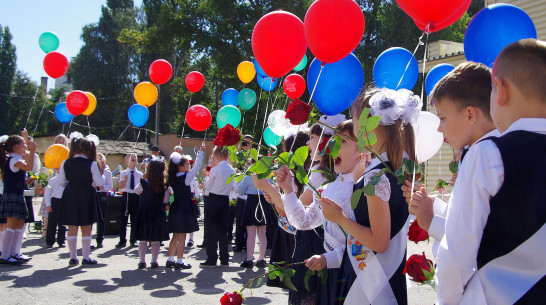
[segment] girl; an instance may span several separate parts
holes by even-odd
[[[347,233],[347,250],[344,254],[343,273],[337,287],[338,300],[345,300],[346,304],[407,304],[406,279],[402,273],[406,260],[406,249],[409,220],[408,208],[397,180],[389,171],[380,175],[379,183],[375,187],[375,196],[361,196],[356,210],[343,213],[338,205],[326,196],[320,202],[325,218],[340,225]],[[370,115],[382,116],[380,124],[374,131],[377,136],[377,143],[372,146],[373,150],[379,154],[389,168],[394,171],[401,166],[403,157],[416,161],[413,131],[411,124],[415,122],[421,107],[420,99],[407,90],[401,90],[378,89],[369,91],[354,102],[351,109],[356,133],[360,114],[365,107],[370,107]],[[378,158],[374,158],[356,185],[354,190],[363,188],[385,166]]]
[[[165,181],[165,162],[154,160],[147,163],[146,171],[139,183],[135,189],[135,193],[140,194],[140,200],[138,209],[136,215],[135,232],[136,238],[139,242],[138,247],[139,261],[138,268],[142,269],[146,267],[145,257],[148,243],[151,243],[152,253],[151,268],[158,268],[157,260],[160,249],[160,242],[168,240],[168,235],[166,225],[166,212],[169,208],[170,192],[167,188]]]
[[[29,260],[22,257],[16,253],[22,241],[22,229],[24,224],[24,220],[28,217],[29,213],[24,197],[24,190],[26,175],[26,171],[32,170],[34,165],[35,151],[37,146],[36,143],[29,139],[27,145],[22,137],[18,136],[10,136],[7,140],[0,145],[0,173],[4,183],[4,188],[2,198],[0,204],[0,218],[6,218],[6,223],[4,232],[0,263],[14,265],[19,265]],[[31,152],[26,152],[28,148]]]
[[[104,177],[100,173],[99,167],[96,162],[96,148],[94,143],[84,138],[72,139],[68,160],[63,161],[59,175],[57,179],[60,185],[65,187],[62,197],[61,211],[60,216],[60,225],[68,225],[68,234],[67,241],[70,254],[69,266],[74,266],[80,263],[77,257],[77,238],[78,228],[81,227],[82,239],[82,252],[83,256],[82,265],[90,265],[98,263],[89,257],[90,252],[92,224],[99,219],[98,215],[99,211],[97,194],[95,187],[101,188],[105,183]]]
[[[203,144],[196,158],[195,165],[191,170],[189,158],[176,152],[171,153],[168,174],[169,184],[173,192],[174,200],[169,211],[168,222],[168,232],[173,234],[172,238],[169,245],[169,257],[166,263],[166,267],[173,267],[177,269],[190,269],[191,265],[185,264],[183,258],[185,246],[186,233],[191,233],[199,230],[192,199],[193,193],[191,192],[190,185],[201,167],[204,155],[205,147]],[[177,258],[176,263],[174,257],[177,253]]]
[[[113,185],[112,178],[112,174],[106,162],[105,156],[101,153],[97,153],[97,161],[101,175],[104,175],[105,183],[102,188],[97,187],[97,192],[99,203],[100,216],[97,223],[96,248],[101,248],[103,247],[102,243],[104,239],[105,226],[106,222],[106,214],[108,205],[107,202],[107,195],[108,191],[112,189]]]

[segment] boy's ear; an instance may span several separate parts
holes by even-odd
[[[494,90],[496,90],[496,100],[494,101],[499,107],[506,106],[508,103],[509,96],[508,89],[508,84],[506,80],[498,77],[495,77],[493,81]]]
[[[476,122],[478,113],[476,112],[479,111],[476,107],[472,106],[467,106],[465,109],[465,114],[467,122],[470,126],[474,125]]]

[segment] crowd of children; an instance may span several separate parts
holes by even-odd
[[[403,186],[393,173],[402,165],[403,159],[417,161],[413,128],[422,106],[420,99],[409,91],[368,88],[351,106],[352,121],[341,115],[320,118],[334,129],[317,124],[284,139],[283,150],[292,152],[307,144],[310,154],[305,166],[309,171],[309,183],[303,186],[287,166],[280,167],[274,180],[248,176],[236,184],[228,178],[236,172],[230,163],[228,148],[215,146],[199,187],[195,178],[203,163],[205,147],[201,147],[194,163],[179,147],[170,155],[168,167],[162,159],[151,158],[143,163],[146,172],[137,171],[137,155],[127,154],[127,169],[120,173],[120,188],[123,192],[119,248],[138,244],[139,268],[147,268],[145,255],[150,244],[152,249],[151,268],[157,268],[161,242],[170,240],[166,268],[188,269],[192,266],[183,260],[187,235],[200,229],[197,220],[199,211],[192,199],[200,187],[204,192],[204,241],[207,257],[200,267],[229,266],[231,232],[228,215],[232,215],[236,234],[234,252],[247,251],[246,258],[239,266],[266,268],[266,246],[272,246],[270,262],[305,262],[305,266],[295,266],[294,285],[299,289],[289,294],[289,304],[407,304],[407,285],[404,273],[408,227],[413,217],[434,240],[433,253],[436,258],[437,304],[543,304],[546,300],[546,263],[543,258],[546,248],[546,175],[546,43],[530,38],[510,44],[500,53],[492,70],[481,64],[464,62],[437,83],[430,97],[441,123],[439,129],[453,148],[461,150],[458,173],[449,202],[431,196],[424,187],[407,179]],[[90,256],[92,224],[97,223],[96,247],[102,247],[107,200],[105,192],[112,188],[112,177],[103,155],[97,153],[93,142],[85,138],[71,140],[69,157],[55,172],[43,196],[48,215],[46,244],[64,246],[66,225],[71,267],[80,263],[76,255],[78,230],[81,230],[82,264],[97,264]],[[0,263],[18,265],[31,259],[20,253],[25,220],[30,212],[24,197],[25,185],[33,182],[26,173],[36,169],[36,145],[28,135],[3,137],[0,146],[1,197],[0,202]],[[359,116],[365,108],[382,119],[374,132],[377,139],[371,146],[374,154],[359,152],[356,142],[349,139],[359,136]],[[335,157],[319,153],[335,133],[342,137],[341,146]],[[351,207],[352,193],[372,182],[375,186],[374,195],[361,194],[355,207]],[[316,271],[327,270],[328,278],[325,284],[316,276],[308,276],[308,285],[304,285],[306,269]],[[253,138],[245,135],[241,149],[248,151]],[[238,206],[229,213],[230,192]],[[254,262],[256,236],[258,240],[258,259]],[[129,219],[131,226],[129,239],[126,234]]]

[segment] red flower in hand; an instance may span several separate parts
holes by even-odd
[[[311,111],[311,106],[299,100],[293,100],[289,105],[286,112],[285,118],[290,120],[290,123],[294,125],[299,125],[305,123],[308,119],[309,115]]]
[[[209,173],[212,167],[211,166],[207,166],[205,170],[205,171],[209,171]]]
[[[410,256],[406,263],[403,274],[408,274],[411,278],[412,281],[419,283],[423,283],[428,280],[432,280],[434,273],[432,265],[432,261],[426,258],[424,253],[424,251],[422,255],[416,254]],[[428,277],[423,273],[424,269],[429,273]]]
[[[239,131],[229,124],[227,124],[227,125],[219,130],[217,135],[213,143],[215,145],[221,147],[225,145],[225,146],[229,146],[237,144],[240,141],[241,137]]]
[[[192,167],[194,163],[194,160],[189,160],[189,163]]]
[[[324,137],[318,147],[318,153],[322,152],[322,151],[327,144],[331,137]],[[326,149],[325,154],[329,154],[330,153],[329,149]]]
[[[410,226],[409,228],[408,235],[408,239],[411,241],[415,242],[416,244],[421,241],[427,240],[429,237],[428,232],[421,228],[419,225],[417,220],[414,220]]]
[[[242,304],[242,296],[236,291],[233,292],[225,293],[220,300],[221,305],[238,305]]]

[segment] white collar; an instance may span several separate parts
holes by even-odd
[[[136,166],[134,169],[128,168],[126,168],[126,171],[131,172],[131,171],[138,172],[138,169],[137,171]]]
[[[23,157],[18,154],[19,153],[12,152],[10,154],[9,152],[9,157],[18,157],[22,158]]]
[[[227,161],[228,160],[224,160],[220,161],[217,165],[218,166],[224,164],[228,164],[229,165]]]
[[[88,159],[85,155],[81,154],[75,154],[73,158],[77,158],[78,157],[86,159]]]
[[[187,173],[188,172],[178,172],[177,174],[176,172],[176,177],[179,177]]]
[[[367,172],[379,165],[381,162],[378,157],[374,157],[370,162],[365,171],[366,172]],[[380,156],[382,160],[386,162],[389,161],[388,157],[386,152],[383,152]]]
[[[354,179],[352,171],[351,173],[339,174],[337,178],[340,182],[347,182],[354,183]]]
[[[501,135],[498,129],[493,129],[493,130],[487,133],[478,139],[478,141],[476,141],[476,143],[484,139],[491,137],[497,137]]]
[[[504,132],[500,135],[504,135],[510,132],[518,130],[522,130],[539,133],[546,134],[546,119],[542,118],[521,118],[516,121]]]

